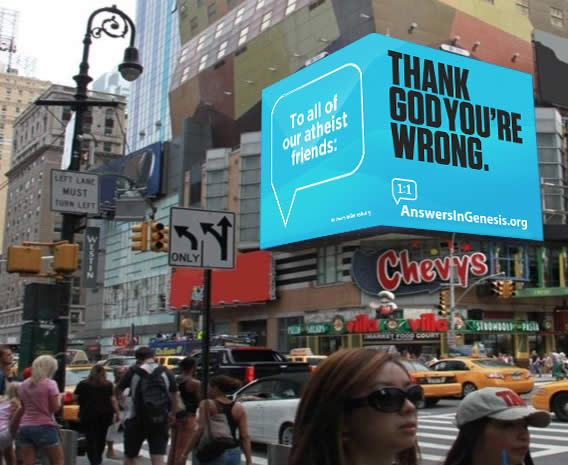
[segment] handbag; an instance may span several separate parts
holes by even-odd
[[[209,416],[208,408],[203,411],[206,417],[205,421],[206,425],[198,445],[196,454],[197,458],[200,462],[207,462],[213,460],[219,456],[227,449],[235,447],[238,443],[236,439],[233,435],[230,427],[226,411]],[[231,408],[234,404],[230,404]]]

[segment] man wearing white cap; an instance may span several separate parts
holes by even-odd
[[[459,429],[459,433],[446,458],[444,465],[534,465],[529,451],[530,443],[530,434],[527,426],[545,427],[550,424],[551,418],[548,412],[529,407],[521,397],[509,388],[492,388],[481,389],[470,394],[461,401],[456,414],[456,424]]]

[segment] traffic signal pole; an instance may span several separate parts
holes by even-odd
[[[135,37],[135,26],[130,17],[116,7],[112,6],[97,9],[89,16],[85,35],[83,41],[83,52],[78,74],[73,77],[76,84],[76,91],[73,101],[37,100],[35,105],[58,106],[71,106],[75,113],[75,119],[71,153],[71,160],[67,171],[80,171],[80,156],[83,132],[83,117],[88,107],[95,106],[103,106],[114,107],[118,106],[118,102],[88,100],[88,85],[92,80],[88,73],[89,67],[88,60],[92,38],[99,38],[105,35],[112,38],[124,38],[130,30],[130,45],[125,49],[124,60],[118,67],[123,77],[129,81],[135,80],[142,72],[143,68],[138,62],[138,50],[134,47]],[[65,372],[70,310],[72,302],[72,276],[67,274],[57,284],[60,288],[63,296],[58,319],[53,322],[58,329],[58,336],[57,353],[59,365],[55,378],[61,393],[65,387]],[[66,213],[62,215],[62,223],[61,240],[68,240],[72,245],[78,216]],[[102,20],[100,26],[93,26],[94,20],[101,12],[111,16]]]

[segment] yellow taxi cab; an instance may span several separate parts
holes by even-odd
[[[455,372],[458,382],[462,385],[462,394],[465,396],[472,392],[485,387],[505,387],[514,391],[519,394],[523,394],[532,391],[534,384],[534,380],[529,370],[510,365],[498,359],[483,357],[457,357],[439,360],[430,367],[436,371],[451,371]]]
[[[549,411],[554,413],[557,419],[567,422],[568,420],[568,380],[562,380],[541,385],[534,394],[531,399],[532,404],[535,408]]]
[[[68,424],[79,424],[79,406],[73,395],[76,386],[81,381],[85,379],[89,376],[92,366],[86,365],[79,365],[75,366],[71,365],[66,367],[65,382],[66,382],[64,398],[63,415],[63,420]],[[112,369],[113,368],[105,367],[106,377],[108,381],[114,383],[114,373]]]
[[[452,397],[460,397],[462,393],[462,386],[457,380],[456,373],[449,371],[435,371],[429,368],[419,361],[413,360],[401,360],[402,364],[406,367],[411,376],[411,382],[418,384],[424,389],[424,406],[430,407],[438,403],[441,398]],[[418,407],[422,407],[420,404]]]
[[[159,364],[163,365],[167,368],[175,371],[178,367],[179,363],[184,359],[184,357],[176,356],[159,356],[155,358],[157,360]]]
[[[311,372],[313,371],[317,365],[327,358],[327,356],[318,355],[314,355],[310,348],[297,348],[291,350],[287,357],[288,360],[295,362],[308,363]]]

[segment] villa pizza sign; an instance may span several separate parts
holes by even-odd
[[[470,275],[481,277],[488,273],[487,256],[480,252],[469,254],[419,259],[411,259],[408,249],[400,250],[389,249],[372,253],[356,250],[352,259],[352,277],[356,284],[365,292],[372,295],[377,295],[381,290],[396,291],[398,295],[425,292],[440,282],[449,282],[453,258],[456,285],[467,288]]]

